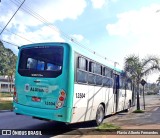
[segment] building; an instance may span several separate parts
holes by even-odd
[[[10,88],[11,88],[11,92],[15,91],[14,90],[14,82],[10,84],[8,77],[9,76],[0,76],[0,92],[10,92]]]

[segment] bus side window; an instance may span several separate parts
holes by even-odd
[[[87,60],[81,57],[79,57],[78,60],[78,68],[83,70],[87,71],[87,64],[88,64]]]
[[[106,67],[104,67],[103,70],[103,77],[104,75],[103,80],[103,86],[111,88],[112,86],[113,88],[113,83],[112,74],[112,70]]]
[[[103,80],[103,86],[109,87],[109,88],[113,87],[113,79],[112,78],[104,77]]]
[[[94,72],[95,67],[95,63],[91,62],[89,62],[89,72],[90,72],[94,73],[95,71]]]
[[[104,67],[104,76],[111,78],[112,78],[112,70],[108,68]]]
[[[89,64],[89,70],[88,79],[88,83],[91,84],[95,85],[96,83],[96,77],[94,73],[95,73],[95,69],[94,71],[95,67],[95,63],[90,61]]]
[[[87,83],[87,77],[88,75],[87,70],[88,62],[85,58],[81,57],[79,57],[78,60],[77,76],[77,82],[82,83]]]
[[[102,85],[102,75],[101,77],[102,73],[102,66],[100,64],[96,64],[95,66],[96,80],[96,85]]]
[[[98,64],[96,64],[95,69],[95,73],[101,75],[102,75],[102,66]]]

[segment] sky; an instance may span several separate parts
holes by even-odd
[[[111,63],[118,62],[117,66],[123,69],[124,62],[124,58],[132,54],[136,54],[142,59],[149,55],[154,55],[159,56],[160,54],[160,0],[42,0],[26,0],[20,9],[11,21],[0,37],[0,39],[13,43],[20,46],[26,44],[41,42],[67,42],[69,41],[68,37],[73,39],[81,43],[86,47],[107,58]],[[0,5],[0,32],[15,12],[23,0],[1,0]],[[146,78],[148,82],[153,82],[158,78],[159,74],[154,74]],[[19,51],[15,46],[8,44],[4,42],[5,47],[9,48],[13,50],[16,55]]]

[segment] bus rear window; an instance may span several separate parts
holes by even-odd
[[[20,55],[18,71],[20,75],[24,76],[33,77],[45,77],[50,78],[59,76],[62,72],[63,60],[63,47],[57,46],[46,46],[42,47],[42,46],[40,47],[26,48],[22,49]]]

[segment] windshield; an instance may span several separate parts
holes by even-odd
[[[18,70],[19,74],[23,76],[38,77],[48,77],[50,78],[59,76],[62,72],[63,60],[63,47],[57,46],[43,46],[39,47],[27,48],[22,49],[20,55],[19,66]]]

